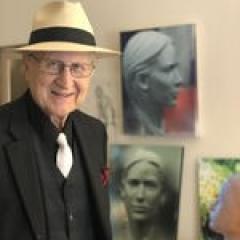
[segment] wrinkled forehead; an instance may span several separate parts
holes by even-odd
[[[159,167],[156,166],[149,162],[143,161],[140,162],[136,164],[131,167],[125,172],[123,181],[133,180],[146,181],[152,181],[157,182],[162,179],[162,172]]]
[[[160,167],[161,168],[163,164],[163,160],[161,156],[156,152],[146,148],[140,147],[130,147],[124,152],[123,161],[123,168],[127,168],[132,165],[135,164],[140,161],[144,161],[151,162],[155,165]]]
[[[150,168],[156,169],[162,176],[162,174],[164,170],[163,160],[161,156],[155,152],[152,151],[148,149],[142,148],[129,148],[125,153],[125,155],[123,161],[123,166],[122,171],[123,175],[126,175],[130,169],[136,168],[136,165],[139,169],[139,165],[141,165],[147,167],[148,165],[152,167]]]
[[[41,58],[50,58],[65,61],[76,61],[91,62],[95,62],[96,60],[97,59],[95,54],[91,52],[62,52],[46,51],[42,52],[40,51],[36,51],[34,52],[30,52],[27,54],[33,54]]]
[[[163,169],[162,168],[159,164],[154,161],[149,160],[145,159],[140,159],[142,160],[135,161],[130,164],[132,165],[128,165],[128,167],[123,170],[122,175],[122,179],[121,177],[122,183],[123,183],[131,179],[142,181],[152,181],[156,182],[156,181],[161,183],[163,181],[164,177]]]

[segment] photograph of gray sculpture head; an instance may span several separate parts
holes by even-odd
[[[149,29],[125,32],[121,32],[121,45],[123,53],[122,66],[123,104],[123,129],[126,134],[135,135],[152,135],[161,136],[184,133],[194,134],[195,106],[195,85],[196,81],[193,31],[192,26],[187,26],[181,27],[179,26],[175,28]],[[187,39],[182,40],[183,32],[187,32]]]

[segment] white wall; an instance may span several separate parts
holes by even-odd
[[[164,144],[179,144],[185,146],[184,170],[183,176],[181,202],[178,240],[198,240],[198,232],[197,185],[197,160],[203,156],[240,156],[240,143],[239,139],[240,133],[240,113],[239,109],[240,97],[240,80],[238,75],[240,67],[240,29],[238,25],[240,21],[240,0],[234,0],[152,0],[106,0],[102,1],[90,0],[81,0],[95,29],[98,41],[102,45],[119,49],[119,32],[132,29],[181,23],[197,23],[199,27],[198,40],[198,70],[200,101],[200,118],[201,136],[197,138],[160,139],[148,140],[155,143]],[[6,45],[25,42],[28,34],[32,11],[45,1],[15,0],[0,0],[0,45]],[[120,76],[118,59],[102,62],[95,81],[99,78],[109,78],[119,86]],[[118,141],[125,142],[125,137],[121,136]],[[145,141],[141,138],[140,142]]]

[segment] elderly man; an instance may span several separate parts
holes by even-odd
[[[150,240],[167,239],[165,240],[173,239],[174,231],[172,227],[175,220],[173,217],[174,207],[168,212],[164,211],[168,208],[167,203],[171,199],[168,199],[170,190],[167,186],[166,177],[164,174],[164,163],[162,158],[155,152],[148,149],[134,147],[127,149],[124,159],[123,165],[122,180],[120,192],[125,206],[128,217],[128,227],[127,240]]]
[[[94,33],[86,15],[80,3],[73,3],[66,1],[49,2],[36,13],[33,22],[33,29],[28,45],[18,49],[23,55],[25,77],[29,87],[28,91],[19,99],[0,107],[0,231],[0,240],[94,240],[98,239],[105,240],[111,240],[111,233],[109,219],[109,205],[106,181],[106,134],[104,126],[96,119],[75,109],[83,102],[86,96],[97,58],[116,54],[117,52],[97,47],[95,41]]]
[[[158,31],[141,31],[132,36],[128,42],[124,50],[123,57],[124,85],[124,128],[126,133],[136,135],[165,135],[164,111],[164,107],[176,105],[177,96],[182,83],[182,79],[179,73],[175,47],[170,37],[163,33]]]

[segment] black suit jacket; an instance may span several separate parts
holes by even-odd
[[[44,208],[42,199],[42,192],[40,188],[40,181],[35,161],[35,153],[33,149],[32,129],[27,116],[26,95],[13,102],[0,107],[0,240],[47,240],[46,229],[46,220],[44,216]],[[106,134],[104,126],[100,121],[78,111],[74,120],[74,124],[77,130],[77,137],[82,149],[84,162],[87,172],[86,174],[90,184],[90,193],[94,200],[92,205],[95,216],[96,231],[98,235],[98,239],[107,240],[111,239],[111,230],[109,219],[109,202],[107,188],[102,185],[101,178],[101,172],[106,163]]]

